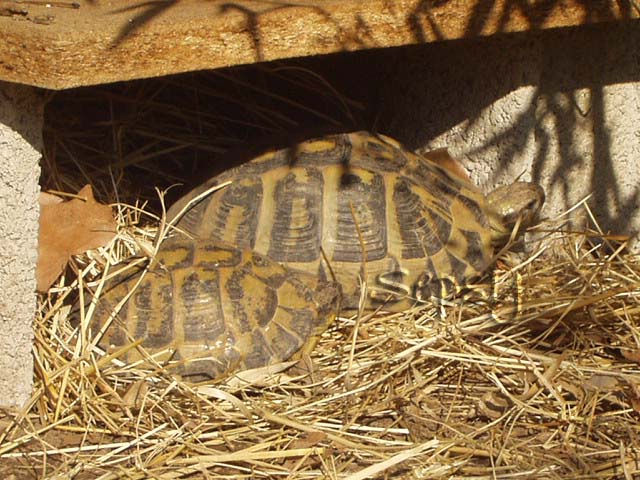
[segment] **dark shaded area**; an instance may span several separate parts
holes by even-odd
[[[92,183],[101,199],[128,201],[140,198],[157,201],[156,187],[165,188],[178,182],[186,186],[171,190],[170,200],[191,186],[201,183],[211,176],[270,148],[287,146],[305,138],[330,132],[347,131],[371,127],[381,86],[380,54],[391,62],[392,52],[361,52],[352,54],[302,59],[226,69],[65,91],[54,94],[46,109],[45,132],[46,151],[42,182],[45,188],[74,191],[86,183]]]

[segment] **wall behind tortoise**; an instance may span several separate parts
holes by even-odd
[[[488,190],[521,175],[543,185],[547,193],[546,215],[562,212],[591,193],[589,203],[603,231],[637,233],[640,229],[640,25],[635,22],[627,25],[614,24],[497,36],[483,39],[447,42],[398,50],[381,103],[382,130],[402,140],[411,148],[422,149],[445,146],[466,165],[474,180]]]

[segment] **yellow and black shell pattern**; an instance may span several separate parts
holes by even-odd
[[[317,338],[335,318],[339,307],[340,293],[338,284],[321,280],[316,275],[294,272],[258,253],[209,240],[187,241],[170,239],[163,244],[155,257],[156,263],[144,276],[135,289],[143,267],[130,267],[121,276],[108,281],[93,316],[92,328],[95,332],[102,328],[116,306],[129,292],[133,293],[115,317],[98,345],[106,349],[118,348],[138,339],[146,352],[173,374],[192,380],[217,379],[236,371],[260,367],[286,360],[313,347]],[[120,358],[130,363],[145,357],[134,347]]]
[[[366,307],[373,307],[390,293],[393,301],[386,306],[392,309],[400,309],[414,303],[418,286],[430,280],[445,278],[458,285],[486,270],[492,259],[491,231],[486,211],[484,194],[466,179],[425,156],[412,153],[390,138],[365,132],[355,132],[306,141],[285,149],[267,153],[211,179],[187,194],[169,209],[168,218],[174,218],[194,198],[209,188],[227,181],[231,184],[210,194],[187,210],[176,225],[196,238],[213,239],[251,249],[291,268],[338,281],[343,289],[343,308],[351,309],[358,305],[363,280],[367,288]]]

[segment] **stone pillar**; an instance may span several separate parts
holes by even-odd
[[[36,304],[35,285],[35,267],[37,259],[38,225],[39,162],[42,148],[43,103],[42,96],[35,88],[0,81],[0,292],[0,399],[0,406],[21,407],[29,398],[32,392],[33,366],[32,348],[33,340],[33,321]]]

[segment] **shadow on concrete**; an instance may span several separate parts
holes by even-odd
[[[455,29],[463,32],[463,37],[473,37],[510,31],[509,24],[515,20],[524,23],[530,31],[540,29],[559,9],[572,8],[580,11],[582,24],[631,18],[635,8],[633,0],[618,0],[615,4],[607,0],[573,0],[567,5],[567,0],[547,0],[532,2],[521,0],[478,0],[471,3],[465,18],[442,15],[449,3],[459,10],[459,0],[420,0],[407,15],[407,25],[412,33],[414,43],[425,43],[430,41],[447,39],[445,33],[453,24],[463,23],[462,28]],[[351,31],[346,31],[341,20],[332,15],[331,6],[322,1],[291,2],[283,1],[251,1],[221,2],[217,0],[202,0],[202,4],[211,2],[217,6],[217,15],[222,16],[231,12],[241,13],[245,20],[245,29],[250,33],[255,53],[255,61],[264,61],[261,19],[279,10],[296,9],[307,9],[319,15],[335,28],[339,38],[348,39],[350,50],[356,45],[362,48],[372,48],[377,47],[369,41],[372,28],[361,15],[355,13],[355,28]],[[112,13],[137,12],[120,29],[113,45],[120,44],[137,31],[175,9],[180,8],[187,3],[180,0],[148,0],[134,3],[124,8],[117,9]],[[391,1],[387,8],[394,8]]]
[[[540,30],[553,15],[554,10],[570,7],[565,0],[546,0],[531,2],[520,0],[479,0],[468,4],[473,4],[465,25],[461,28],[464,32],[463,37],[474,37],[484,35],[489,31],[493,33],[509,31],[508,25],[515,17],[523,19],[529,30]],[[441,16],[433,14],[435,8],[442,8],[453,2],[449,0],[421,0],[409,15],[409,25],[414,34],[415,39],[419,42],[426,42],[430,39],[444,40],[442,24],[445,20]],[[583,24],[620,18],[627,19],[632,18],[634,7],[632,1],[624,0],[617,2],[615,7],[613,2],[605,1],[577,0],[569,3],[581,12]]]
[[[629,231],[630,216],[640,208],[640,178],[632,179],[620,174],[624,170],[611,149],[618,141],[635,143],[635,153],[640,154],[640,132],[629,138],[615,138],[621,130],[632,131],[635,117],[628,117],[629,126],[619,125],[626,119],[616,118],[618,125],[612,125],[611,111],[621,99],[607,91],[608,87],[640,81],[640,22],[631,22],[626,24],[604,24],[581,27],[501,35],[481,39],[444,42],[406,48],[399,52],[392,67],[397,73],[394,89],[382,103],[380,130],[398,138],[411,148],[424,147],[433,139],[456,127],[462,128],[460,144],[469,131],[476,133],[486,125],[488,112],[501,99],[522,88],[528,88],[527,103],[504,113],[504,129],[488,128],[486,137],[468,154],[481,158],[484,152],[497,147],[501,154],[496,176],[507,171],[513,158],[526,157],[533,138],[535,145],[532,180],[546,183],[548,189],[561,192],[565,204],[571,204],[569,173],[583,171],[592,193],[590,203],[598,215],[598,220],[604,229],[614,231]],[[592,138],[588,151],[576,141],[575,132],[591,128]],[[620,110],[640,113],[640,91]]]

